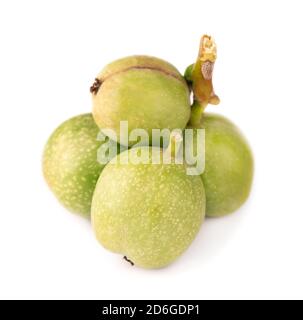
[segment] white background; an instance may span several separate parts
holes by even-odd
[[[303,53],[302,34],[303,26],[301,1],[115,1],[22,1],[6,0],[0,2],[0,162],[0,298],[28,298],[159,299],[272,298],[303,298],[303,193],[302,119],[303,115],[302,93]],[[215,90],[222,100],[219,106],[210,106],[207,110],[226,115],[236,123],[246,135],[254,151],[256,166],[253,191],[249,200],[243,208],[229,217],[207,221],[192,246],[176,263],[165,269],[156,271],[142,270],[123,262],[121,257],[106,251],[95,240],[89,222],[66,211],[57,202],[46,186],[41,173],[41,158],[43,147],[50,133],[63,121],[75,115],[91,111],[90,86],[95,76],[105,64],[117,58],[133,54],[145,54],[154,55],[170,61],[182,71],[195,60],[200,37],[204,32],[215,36],[218,47],[218,57],[214,76]]]

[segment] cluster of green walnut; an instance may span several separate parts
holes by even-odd
[[[43,158],[43,173],[50,188],[61,203],[69,210],[90,218],[97,238],[104,247],[111,251],[123,255],[128,262],[144,268],[159,268],[167,266],[179,257],[190,245],[200,230],[206,217],[222,217],[235,211],[248,199],[253,179],[253,156],[246,140],[234,124],[222,116],[205,112],[207,104],[219,104],[219,98],[215,95],[212,83],[213,68],[217,55],[215,43],[210,36],[202,36],[198,57],[195,63],[187,68],[184,76],[171,64],[158,58],[146,56],[133,56],[120,59],[106,66],[96,79],[90,89],[93,103],[93,112],[75,117],[61,124],[50,137],[45,148]],[[120,131],[120,121],[127,121],[129,132],[137,128],[143,129],[152,134],[153,129],[185,130],[187,128],[205,130],[205,171],[200,175],[187,175],[187,162],[179,163],[175,162],[154,164],[152,160],[155,153],[163,156],[167,150],[164,146],[153,146],[151,140],[146,146],[134,146]],[[110,129],[117,133],[115,140],[120,146],[118,155],[105,164],[101,164],[97,159],[98,151],[104,142],[97,139],[99,132],[106,129]],[[139,152],[149,161],[142,163],[135,163],[123,160],[130,159]],[[125,148],[125,144],[132,147]]]

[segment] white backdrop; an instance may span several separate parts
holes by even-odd
[[[0,2],[0,139],[1,145],[0,174],[0,298],[30,298],[159,299],[268,298],[303,298],[303,271],[302,138],[303,134],[302,121],[303,112],[302,95],[303,50],[302,37],[303,26],[301,1],[142,1],[32,1],[11,0]],[[133,54],[146,54],[158,56],[171,62],[182,71],[195,60],[200,37],[204,32],[215,36],[218,47],[218,56],[214,77],[215,90],[222,100],[220,106],[209,106],[208,110],[225,115],[238,124],[249,140],[254,151],[256,166],[253,192],[247,204],[232,216],[207,221],[190,249],[174,264],[164,270],[148,271],[131,267],[118,256],[105,251],[95,240],[88,221],[67,212],[59,205],[45,184],[41,172],[41,158],[43,147],[50,133],[63,121],[75,115],[91,111],[90,86],[95,76],[104,65],[117,58]]]

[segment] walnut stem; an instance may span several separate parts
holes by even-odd
[[[182,147],[183,141],[182,133],[176,130],[172,132],[170,136],[170,142],[168,147],[164,152],[164,158],[167,159],[174,159],[178,157],[178,153],[181,147]]]
[[[194,94],[194,102],[192,108],[191,118],[189,124],[194,126],[200,123],[202,115],[205,109],[208,104],[219,104],[220,100],[214,92],[212,80],[213,71],[215,62],[217,57],[217,48],[215,43],[212,37],[205,35],[201,38],[198,57],[195,64],[189,67],[186,71],[185,76],[186,80],[190,83]]]

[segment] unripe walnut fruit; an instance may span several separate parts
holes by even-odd
[[[139,149],[133,148],[120,154],[107,165],[99,178],[92,201],[92,223],[97,238],[106,249],[126,256],[135,265],[145,268],[161,268],[173,262],[188,248],[197,234],[204,219],[205,213],[205,196],[203,184],[200,176],[187,176],[186,166],[182,164],[165,164],[161,162],[155,165],[152,157],[163,156],[161,149],[148,147],[144,147]],[[147,159],[144,163],[134,163],[133,159],[140,151],[142,158]]]
[[[254,168],[253,156],[250,148],[245,138],[238,128],[230,121],[226,118],[215,114],[204,113],[200,124],[188,128],[205,129],[205,171],[201,176],[204,184],[206,196],[206,216],[211,217],[220,217],[232,213],[242,206],[249,196],[252,184]],[[193,144],[197,144],[196,138]]]
[[[113,62],[105,67],[103,71],[98,75],[95,82],[91,88],[93,103],[93,116],[98,126],[102,129],[112,129],[118,136],[110,138],[117,139],[119,143],[132,145],[136,142],[129,142],[127,136],[120,137],[120,121],[128,121],[128,132],[138,128],[146,130],[149,134],[150,140],[152,135],[152,129],[184,129],[190,117],[190,95],[188,87],[184,79],[177,69],[166,61],[154,57],[144,56],[131,56]]]
[[[97,159],[98,150],[103,142],[97,140],[99,129],[96,125],[91,114],[84,114],[70,119],[61,124],[53,133],[50,137],[46,145],[43,156],[43,170],[44,176],[51,190],[55,195],[61,204],[71,211],[89,217],[90,215],[91,202],[96,183],[104,166],[99,163]]]

